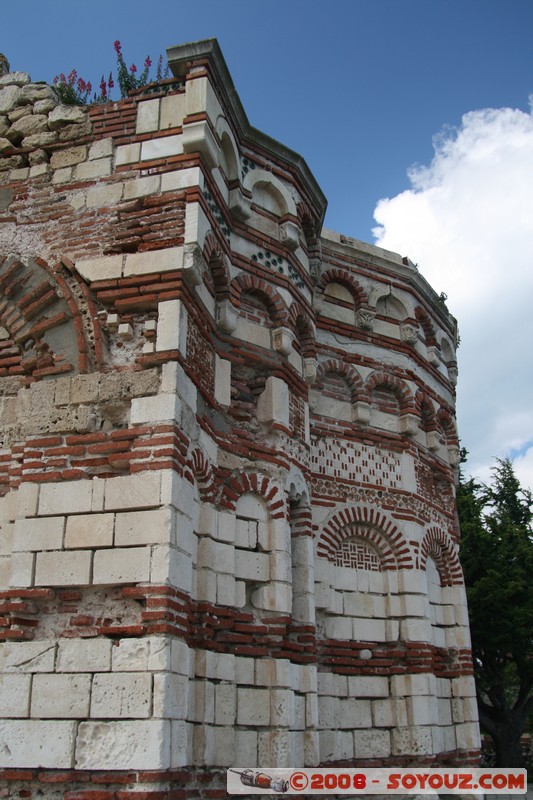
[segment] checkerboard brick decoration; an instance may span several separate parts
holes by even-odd
[[[59,106],[53,90],[19,72],[0,77],[0,699],[0,796],[74,800],[108,800],[224,797],[225,768],[324,765],[474,764],[480,744],[454,497],[459,448],[454,418],[457,323],[410,260],[321,228],[326,200],[302,157],[250,126],[215,40],[169,49],[172,78],[137,91],[123,101],[85,108]]]

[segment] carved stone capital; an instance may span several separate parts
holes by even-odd
[[[237,315],[235,310],[230,301],[226,299],[217,304],[217,310],[216,321],[219,328],[228,333],[232,333],[237,327]]]
[[[251,213],[247,199],[243,195],[239,187],[229,191],[229,209],[232,216],[237,220],[244,221],[250,217]]]
[[[410,323],[401,323],[400,326],[400,332],[401,340],[407,344],[411,345],[415,345],[418,340],[418,327]]]
[[[357,326],[365,330],[373,330],[375,318],[375,312],[368,309],[359,309],[356,313],[356,322]]]
[[[204,156],[210,168],[216,167],[218,163],[218,148],[208,123],[204,120],[183,124],[182,141],[184,153],[192,153],[199,152]]]
[[[407,436],[415,436],[419,429],[419,420],[417,416],[411,413],[406,413],[401,416],[399,420],[400,428],[400,433],[401,433]]]
[[[303,358],[303,373],[305,381],[308,385],[312,385],[315,383],[317,374],[317,358]]]
[[[315,285],[319,283],[321,277],[322,269],[322,261],[318,258],[311,258],[309,261],[309,268],[310,276],[312,280]]]
[[[352,417],[353,421],[358,422],[365,425],[369,424],[371,415],[371,411],[369,403],[360,401],[358,401],[352,404]]]
[[[294,251],[299,247],[299,236],[300,232],[298,227],[294,222],[287,221],[280,226],[280,236],[281,242]]]
[[[427,349],[428,357],[429,362],[434,366],[438,366],[440,363],[440,356],[438,348],[434,345],[430,345]]]
[[[458,371],[457,362],[449,362],[447,365],[449,379],[453,386],[457,385]]]
[[[201,250],[197,243],[184,245],[183,262],[183,274],[188,283],[192,285],[200,285],[203,281],[203,273],[207,267]]]
[[[272,331],[272,340],[274,349],[287,357],[291,352],[294,339],[294,334],[290,329],[281,327]]]

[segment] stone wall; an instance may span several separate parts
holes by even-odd
[[[302,158],[249,125],[216,42],[212,40],[169,50],[173,79],[141,89],[124,101],[85,108],[62,107],[52,89],[20,73],[0,77],[0,490],[0,697],[0,778],[15,796],[95,800],[224,796],[225,769],[230,766],[470,764],[479,756],[479,736],[454,496],[459,447],[455,425],[456,322],[409,260],[321,228],[326,200]]]

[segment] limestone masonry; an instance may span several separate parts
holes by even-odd
[[[326,200],[303,158],[249,125],[215,39],[168,49],[172,78],[137,91],[125,100],[87,108],[61,106],[53,89],[18,72],[0,77],[0,587],[0,797],[106,800],[224,797],[226,767],[466,765],[477,762],[479,739],[465,594],[459,559],[454,484],[459,455],[455,418],[457,323],[410,260],[322,228]]]

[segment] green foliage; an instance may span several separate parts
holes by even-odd
[[[76,70],[72,70],[67,77],[62,73],[55,77],[53,82],[61,102],[68,105],[84,105],[90,102],[99,103],[111,100],[111,90],[116,86],[111,71],[107,80],[102,76],[99,86],[99,94],[94,93],[91,100],[92,84],[77,75]],[[128,68],[124,59],[120,40],[114,41],[114,47],[117,58],[117,79],[122,99],[127,97],[130,92],[144,86],[150,82],[149,72],[152,65],[150,57],[146,57],[143,70],[137,78],[137,68],[134,62]],[[155,79],[158,82],[167,77],[169,73],[168,64],[163,71],[163,57],[159,56]]]
[[[509,459],[497,460],[490,487],[480,484],[473,480],[461,481],[456,495],[462,536],[461,556],[467,590],[480,719],[487,732],[493,737],[500,766],[519,766],[501,762],[514,758],[503,752],[523,731],[533,707],[533,593],[531,589],[533,573],[533,499],[530,492],[522,489]]]

